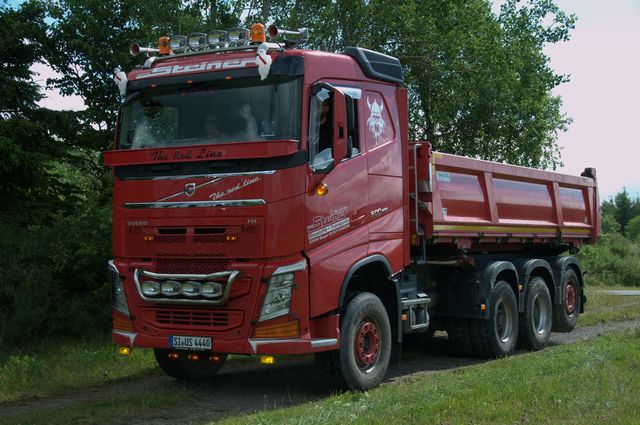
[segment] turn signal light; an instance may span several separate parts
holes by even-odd
[[[270,325],[256,325],[252,337],[257,338],[291,338],[299,336],[299,321],[294,321]]]
[[[327,194],[329,190],[328,186],[324,183],[320,183],[316,188],[316,194],[320,196],[323,196]]]
[[[123,356],[129,356],[131,353],[131,348],[129,347],[124,346],[120,346],[118,350],[118,353]]]
[[[118,315],[114,314],[112,317],[112,328],[115,330],[127,332],[134,332],[134,328],[133,324],[130,320],[123,318]]]

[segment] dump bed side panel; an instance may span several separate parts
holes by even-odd
[[[577,245],[598,240],[600,229],[596,180],[589,177],[579,177],[434,152],[427,155],[424,150],[417,160],[417,168],[411,167],[411,172],[430,179],[430,184],[417,184],[418,190],[417,198],[422,202],[422,208],[418,208],[418,218],[427,239],[432,243],[449,243],[463,241],[463,245],[482,246],[512,244],[560,244]],[[416,184],[412,184],[410,190],[415,191]],[[422,187],[427,189],[420,193]]]

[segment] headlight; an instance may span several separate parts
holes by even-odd
[[[189,281],[182,283],[182,294],[187,297],[192,297],[200,295],[201,289],[201,284],[197,282],[192,281]]]
[[[109,261],[108,266],[110,272],[112,284],[112,304],[114,309],[128,316],[130,315],[126,299],[123,282],[120,277],[119,272],[116,267],[113,261]]]
[[[293,273],[287,273],[270,277],[269,286],[263,302],[258,321],[263,321],[288,314],[289,313],[294,275]]]
[[[166,296],[171,297],[180,295],[181,291],[181,284],[176,281],[172,281],[168,280],[170,281],[165,281],[161,283],[161,293]]]
[[[144,281],[141,285],[141,290],[144,296],[156,296],[160,294],[160,284],[159,282],[151,281]]]

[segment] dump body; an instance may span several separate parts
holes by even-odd
[[[586,242],[594,242],[600,237],[599,204],[595,178],[579,177],[430,151],[429,144],[411,144],[411,163],[417,157],[418,191],[418,222],[429,245],[453,244],[457,247],[475,251],[499,251],[518,250],[533,246],[578,246]],[[416,181],[415,174],[411,173],[411,191],[415,191]],[[412,229],[415,233],[415,207],[412,211]]]

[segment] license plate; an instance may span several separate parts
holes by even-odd
[[[183,336],[169,336],[169,344],[171,349],[181,349],[201,351],[211,351],[212,347],[212,339],[207,337]]]

